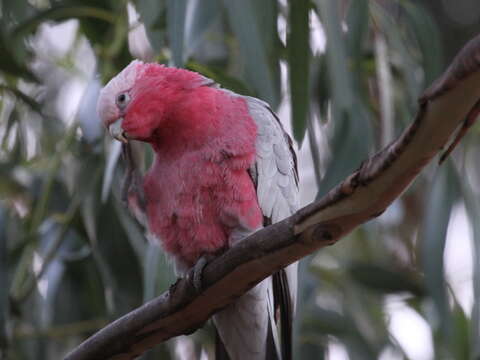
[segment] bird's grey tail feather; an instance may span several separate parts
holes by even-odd
[[[215,360],[231,360],[224,345],[219,335],[217,330],[215,328]],[[266,360],[280,360],[278,356],[278,352],[277,352],[274,340],[272,333],[272,328],[270,325],[269,327],[266,346],[267,346],[266,356]]]
[[[268,329],[267,341],[266,346],[267,346],[266,353],[266,360],[280,360],[277,350],[272,332],[272,326],[269,326]]]
[[[272,276],[274,300],[274,307],[276,312],[279,308],[280,318],[281,344],[282,360],[292,360],[292,336],[293,308],[292,300],[290,294],[289,284],[286,272],[283,268]]]
[[[230,360],[230,358],[217,330],[215,329],[215,360]]]

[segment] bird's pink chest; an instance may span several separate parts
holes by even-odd
[[[262,224],[262,216],[256,198],[256,192],[246,169],[232,169],[227,162],[211,161],[200,151],[186,153],[168,158],[159,156],[154,165],[147,175],[144,183],[147,202],[147,214],[150,230],[160,238],[165,251],[187,266],[191,266],[204,254],[213,253],[227,246],[229,236],[232,230],[239,227],[254,230]]]

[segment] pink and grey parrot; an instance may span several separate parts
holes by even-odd
[[[124,142],[136,140],[148,143],[155,152],[154,162],[144,177],[137,181],[129,182],[127,191],[128,205],[135,217],[146,226],[149,238],[155,239],[172,260],[179,275],[183,275],[200,260],[226,250],[262,227],[286,218],[297,210],[298,179],[295,158],[290,139],[283,129],[277,117],[266,103],[253,97],[243,96],[219,87],[214,81],[194,72],[160,65],[133,61],[103,88],[99,97],[97,110],[104,124],[115,138]],[[268,359],[290,359],[292,350],[291,337],[297,287],[297,265],[293,264],[261,282],[233,303],[212,317],[220,339],[216,358],[263,360]]]

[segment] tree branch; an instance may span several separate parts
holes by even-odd
[[[409,185],[417,175],[444,146],[463,120],[476,109],[480,94],[480,35],[465,46],[442,77],[429,88],[419,100],[419,110],[413,122],[397,140],[366,161],[352,174],[320,200],[305,207],[289,218],[255,233],[205,266],[203,273],[204,290],[197,292],[193,286],[191,273],[185,278],[179,280],[165,293],[112,323],[95,334],[66,356],[67,360],[118,359],[131,359],[157,344],[178,335],[191,333],[199,327],[214,313],[247,291],[264,278],[320,248],[334,243],[361,224],[381,214]]]

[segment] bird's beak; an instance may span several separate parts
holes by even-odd
[[[119,119],[112,123],[108,126],[108,130],[112,137],[124,143],[128,143],[128,139],[125,132],[122,128],[123,118],[119,118]]]

